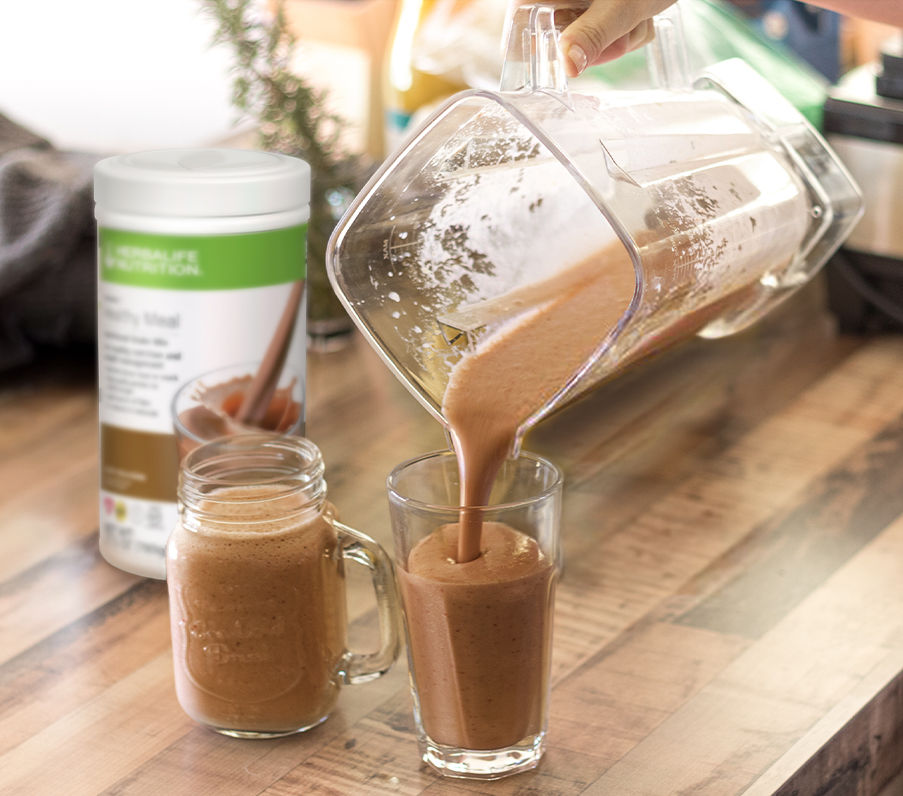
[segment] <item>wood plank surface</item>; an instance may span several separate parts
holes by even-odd
[[[404,658],[381,680],[343,690],[337,710],[325,724],[305,735],[271,741],[243,741],[221,737],[196,725],[181,712],[174,695],[165,585],[118,571],[102,560],[97,549],[97,421],[93,367],[90,357],[55,357],[2,378],[0,396],[0,794],[550,794],[743,794],[898,795],[903,773],[903,337],[850,338],[837,335],[816,284],[749,332],[721,341],[693,341],[639,365],[549,419],[532,432],[525,446],[553,459],[565,470],[564,571],[556,604],[552,701],[547,756],[537,771],[492,783],[442,779],[419,763]],[[446,445],[442,430],[393,378],[361,339],[342,351],[309,357],[308,434],[324,451],[330,493],[344,521],[392,546],[383,482],[390,468],[405,458]],[[373,642],[374,606],[364,577],[351,576],[349,601],[352,646]]]

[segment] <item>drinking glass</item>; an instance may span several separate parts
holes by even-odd
[[[416,728],[423,760],[445,776],[495,779],[535,767],[542,757],[547,726],[554,595],[557,578],[562,475],[554,464],[527,452],[503,464],[487,507],[462,507],[458,505],[459,479],[456,456],[450,452],[433,452],[400,464],[388,477],[388,496],[394,536],[396,573],[401,591]],[[471,562],[455,563],[460,518],[481,523],[480,555]]]

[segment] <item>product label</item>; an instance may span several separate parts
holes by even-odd
[[[123,556],[156,554],[162,570],[164,544],[175,521],[175,492],[179,459],[205,440],[259,428],[303,434],[306,335],[304,298],[306,224],[290,228],[239,235],[201,236],[158,235],[100,228],[99,233],[99,282],[98,341],[101,437],[101,542],[106,556],[112,548]],[[255,387],[262,375],[275,388],[262,391]]]
[[[238,235],[202,236],[181,236],[148,234],[101,228],[99,232],[100,281],[138,287],[177,290],[218,290],[279,285],[305,277],[306,224],[283,229]]]

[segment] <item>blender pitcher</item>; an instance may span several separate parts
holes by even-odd
[[[716,338],[745,328],[809,279],[846,237],[861,212],[860,193],[850,176],[816,130],[773,88],[740,59],[719,63],[689,82],[678,14],[674,8],[656,18],[656,39],[648,46],[652,88],[579,94],[568,89],[558,39],[561,10],[584,10],[589,2],[552,2],[519,7],[511,17],[500,91],[461,91],[439,108],[373,176],[334,231],[326,258],[333,287],[363,333],[414,396],[446,427],[441,403],[452,367],[470,351],[560,291],[579,290],[589,275],[608,280],[604,298],[593,312],[599,334],[557,390],[520,425],[514,453],[527,430],[541,418],[643,355],[693,334]]]

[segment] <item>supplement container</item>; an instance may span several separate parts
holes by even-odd
[[[111,564],[139,575],[165,578],[164,546],[177,518],[176,487],[180,456],[208,439],[259,429],[299,435],[304,433],[306,239],[310,194],[310,169],[306,162],[280,154],[228,149],[174,149],[128,154],[102,160],[95,168],[95,195],[98,230],[98,366],[100,405],[100,551]]]

